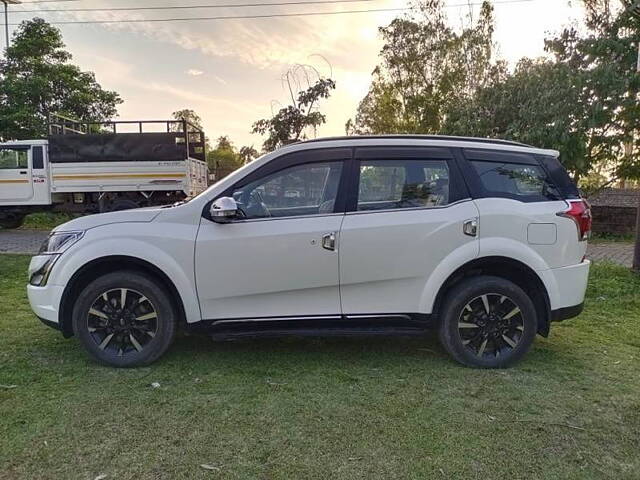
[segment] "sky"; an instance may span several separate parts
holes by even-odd
[[[345,122],[355,114],[359,102],[366,95],[382,42],[377,30],[404,12],[397,11],[317,16],[183,22],[58,25],[74,61],[84,70],[92,70],[103,88],[117,91],[125,102],[118,109],[122,120],[165,119],[178,109],[191,108],[202,117],[206,135],[212,139],[227,134],[236,146],[252,145],[260,150],[262,137],[250,133],[252,122],[270,115],[288,100],[288,94],[281,80],[283,74],[293,65],[299,63],[312,65],[322,74],[333,78],[337,85],[331,97],[321,104],[321,110],[327,117],[327,123],[318,129],[318,136],[343,135]],[[394,8],[407,8],[407,0],[371,0],[354,3],[322,5],[298,5],[159,11],[113,12],[17,13],[21,10],[180,5],[204,5],[271,2],[275,0],[134,0],[78,0],[62,2],[32,3],[11,7],[9,24],[40,15],[46,21],[136,19],[337,11]],[[499,48],[498,55],[512,65],[523,56],[535,57],[543,55],[544,37],[582,19],[578,0],[536,0],[499,4],[505,0],[495,0],[496,25],[495,38]],[[469,8],[466,0],[445,0],[449,21],[458,27]]]

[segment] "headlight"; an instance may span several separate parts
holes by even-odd
[[[76,231],[74,232],[54,232],[49,235],[40,248],[38,255],[61,254],[79,240],[85,233],[81,231]]]
[[[72,232],[54,232],[49,235],[40,248],[38,254],[40,263],[29,277],[29,284],[36,286],[45,286],[47,282],[52,269],[60,255],[75,243],[83,236],[84,232],[80,231]]]
[[[47,282],[52,268],[55,263],[60,255],[58,254],[53,254],[47,256],[45,261],[32,273],[29,279],[29,283],[34,286],[45,286]]]

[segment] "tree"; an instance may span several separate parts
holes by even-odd
[[[208,151],[207,156],[207,160],[210,171],[214,172],[216,180],[219,180],[243,165],[243,160],[231,141],[227,136],[220,136],[214,149]]]
[[[241,159],[243,164],[249,163],[259,156],[259,152],[253,146],[244,146],[240,148],[239,155]]]
[[[320,76],[316,69],[306,65],[296,65],[283,76],[283,82],[287,86],[290,96],[291,104],[280,109],[272,118],[259,120],[252,125],[252,132],[268,136],[262,145],[265,152],[271,151],[281,146],[307,138],[306,130],[315,129],[326,122],[326,118],[318,109],[319,100],[328,98],[336,85],[334,80]],[[300,89],[302,82],[306,83],[306,88]],[[293,95],[295,90],[299,90],[297,95]]]
[[[577,177],[586,173],[588,168],[584,163],[586,135],[577,128],[584,115],[580,89],[576,88],[577,79],[573,70],[567,66],[542,59],[534,60],[524,58],[518,63],[513,73],[495,77],[493,81],[479,89],[472,98],[456,102],[451,106],[442,131],[447,134],[510,139],[544,148],[559,149],[566,168]]]
[[[190,109],[182,109],[172,113],[172,118],[176,120],[186,120],[187,122],[200,129],[202,129],[202,119],[194,110]],[[178,128],[181,132],[182,126],[177,125],[173,128]]]
[[[415,133],[439,133],[449,106],[455,100],[468,97],[505,68],[503,64],[492,65],[494,20],[492,5],[487,1],[483,2],[477,22],[469,16],[469,25],[458,32],[448,25],[442,0],[417,0],[413,5],[414,13],[395,19],[387,26],[379,29],[385,42],[380,54],[381,63],[374,69],[370,90],[360,104],[354,120],[347,121],[346,129],[348,134]]]
[[[640,127],[640,106],[637,100],[640,87],[640,75],[636,72],[637,46],[640,39],[640,21],[624,8],[631,6],[631,1],[585,0],[586,20],[584,29],[566,28],[559,35],[545,41],[547,51],[554,56],[549,60],[521,60],[513,73],[497,79],[479,90],[476,95],[465,104],[458,103],[452,111],[445,128],[447,133],[476,135],[515,139],[538,146],[558,149],[561,153],[561,160],[577,181],[585,178],[581,186],[596,190],[623,178],[640,178],[639,137],[633,135]]]
[[[66,50],[59,30],[39,18],[27,21],[23,21],[14,33],[12,45],[6,49],[6,56],[0,63],[0,137],[4,139],[25,139],[41,137],[47,134],[47,122],[49,113],[60,113],[87,121],[101,121],[109,119],[117,115],[116,106],[123,101],[116,92],[104,90],[96,81],[94,73],[81,71],[78,67],[70,63],[72,56]]]

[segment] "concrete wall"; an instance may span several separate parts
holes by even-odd
[[[635,233],[636,217],[636,208],[629,207],[609,206],[592,206],[593,221],[593,225],[592,229],[594,233],[600,233],[619,234],[623,235]]]

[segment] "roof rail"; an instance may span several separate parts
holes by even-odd
[[[537,148],[530,145],[514,141],[498,139],[458,136],[437,135],[419,134],[390,134],[388,135],[365,135],[343,136],[326,137],[302,141],[301,143],[309,143],[325,141],[338,140],[384,139],[425,139],[451,141],[461,141],[491,144],[496,144],[516,146],[532,148]]]

